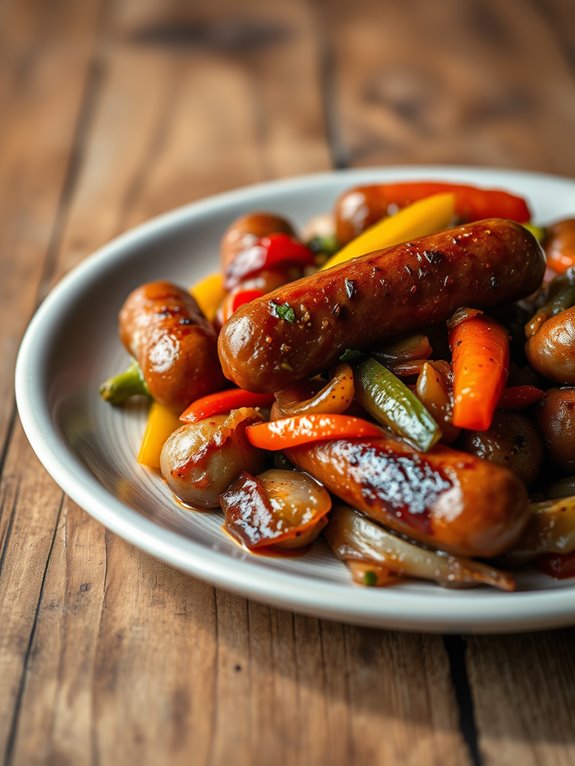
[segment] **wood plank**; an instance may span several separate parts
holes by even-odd
[[[42,589],[62,497],[35,460],[19,428],[14,429],[13,366],[20,336],[34,306],[46,271],[59,203],[63,193],[74,147],[74,136],[89,73],[90,53],[96,33],[101,2],[92,0],[74,9],[59,0],[49,5],[33,0],[4,5],[0,62],[0,169],[0,251],[2,255],[2,278],[0,282],[0,320],[3,364],[0,370],[0,471],[2,475],[0,522],[0,701],[0,753],[11,752],[13,728],[21,698],[23,671],[31,650],[31,637],[37,621],[37,605]],[[15,436],[8,451],[8,441],[13,432]],[[20,474],[20,466],[26,465],[26,475]]]
[[[196,764],[312,763],[389,762],[421,763],[424,752],[431,763],[467,763],[442,640],[363,630],[291,615],[214,590],[159,563],[106,532],[66,500],[54,541],[20,695],[11,749],[12,763],[55,762],[189,762],[191,753]],[[198,10],[153,3],[126,2],[116,5],[100,55],[101,71],[69,204],[63,214],[61,239],[55,245],[54,273],[60,275],[120,230],[156,213],[212,192],[265,178],[327,167],[329,159],[324,137],[312,19],[303,0],[272,9],[259,2],[245,3],[240,17],[233,5],[218,1]],[[43,492],[52,484],[27,466],[23,438],[17,434],[8,457],[21,467],[22,480]],[[239,32],[229,33],[230,18],[239,23]],[[14,568],[18,550],[8,547]],[[222,146],[234,147],[222,160]],[[17,519],[24,513],[16,502]]]
[[[329,55],[334,63],[331,112],[338,121],[335,151],[345,165],[384,165],[404,163],[465,164],[526,168],[568,174],[574,173],[575,153],[566,138],[572,132],[575,115],[572,72],[547,25],[531,4],[504,3],[448,0],[439,4],[416,0],[400,3],[374,3],[365,0],[349,5],[340,0],[319,2],[321,28],[326,30]]]
[[[479,746],[486,765],[495,764],[502,766],[553,764],[564,766],[574,763],[575,747],[573,723],[575,664],[575,630],[568,630],[513,636],[468,638],[468,664],[479,734]]]

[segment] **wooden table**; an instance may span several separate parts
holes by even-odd
[[[0,321],[3,364],[0,369],[0,753],[5,764],[343,764],[513,764],[573,764],[575,760],[575,634],[572,630],[499,637],[428,636],[362,629],[299,616],[243,600],[172,570],[107,532],[62,494],[35,459],[18,422],[13,399],[13,365],[21,335],[35,307],[59,278],[100,245],[127,228],[171,207],[252,182],[339,167],[412,163],[458,163],[525,168],[575,176],[575,14],[571,0],[400,0],[293,0],[289,2],[213,0],[201,3],[153,0],[0,0]]]

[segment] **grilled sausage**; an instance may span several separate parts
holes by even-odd
[[[455,212],[460,223],[464,223],[497,216],[522,222],[530,220],[530,213],[523,199],[502,190],[484,189],[458,184],[442,182],[432,182],[414,183],[409,181],[390,184],[376,184],[354,187],[345,191],[337,200],[334,211],[336,233],[339,243],[343,245],[383,218],[410,204],[430,195],[445,192],[453,192],[455,199]]]
[[[374,520],[414,539],[457,555],[487,557],[495,556],[510,548],[520,535],[529,517],[527,493],[522,482],[509,469],[445,447],[437,447],[426,454],[419,453],[408,446],[386,438],[381,439],[339,440],[304,445],[286,450],[287,457],[299,468],[311,474],[333,493]]]
[[[520,225],[507,220],[492,219],[460,227],[369,254],[287,285],[239,309],[222,328],[218,346],[224,374],[238,385],[256,391],[275,391],[324,370],[335,362],[346,348],[368,349],[374,344],[412,333],[445,320],[460,306],[488,308],[527,296],[540,285],[545,269],[544,255],[535,238]]]
[[[119,319],[120,337],[125,347],[138,361],[151,394],[155,400],[178,412],[182,411],[190,402],[204,395],[224,388],[226,383],[218,360],[215,330],[202,313],[195,299],[184,290],[168,282],[160,281],[146,284],[133,291],[128,297],[121,310]]]

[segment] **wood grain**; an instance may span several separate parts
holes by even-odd
[[[435,3],[322,0],[277,4],[215,0],[201,4],[157,0],[0,2],[0,323],[5,364],[0,370],[0,716],[0,761],[9,764],[298,764],[563,764],[575,759],[572,729],[574,645],[572,631],[515,637],[450,639],[362,629],[296,615],[245,601],[170,569],[105,531],[58,490],[33,456],[14,415],[11,387],[12,364],[20,334],[36,302],[54,281],[114,235],[164,210],[235,186],[342,165],[411,162],[453,162],[517,166],[574,174],[573,15],[567,0],[501,4],[491,0]]]
[[[575,154],[565,141],[575,119],[575,100],[565,95],[573,92],[573,70],[557,40],[557,34],[544,21],[537,3],[519,3],[461,2],[454,0],[438,3],[413,0],[403,3],[372,3],[367,0],[352,4],[320,1],[321,23],[327,30],[327,46],[334,63],[331,110],[339,124],[337,153],[344,164],[363,165],[413,163],[477,164],[572,173]],[[563,3],[563,14],[567,19],[569,3]]]

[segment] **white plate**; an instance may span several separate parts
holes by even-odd
[[[159,559],[221,587],[256,600],[317,616],[372,626],[427,631],[463,631],[492,632],[541,628],[575,623],[575,585],[532,573],[520,578],[520,592],[509,594],[487,589],[452,591],[419,582],[386,589],[361,588],[351,584],[347,571],[320,542],[309,554],[298,558],[257,557],[244,552],[220,531],[221,517],[216,513],[190,513],[176,506],[158,477],[136,465],[135,456],[146,419],[143,408],[114,409],[100,400],[97,387],[103,379],[124,367],[128,359],[117,338],[117,313],[128,292],[143,282],[164,277],[186,286],[217,267],[219,238],[230,221],[242,213],[259,209],[279,211],[303,225],[312,215],[329,210],[338,194],[351,185],[379,180],[408,179],[445,179],[505,188],[528,197],[538,222],[575,214],[575,181],[530,173],[467,168],[413,167],[330,173],[259,185],[214,197],[164,215],[118,238],[91,257],[61,281],[38,310],[22,342],[16,372],[17,403],[26,434],[43,464],[65,492],[106,527]]]

